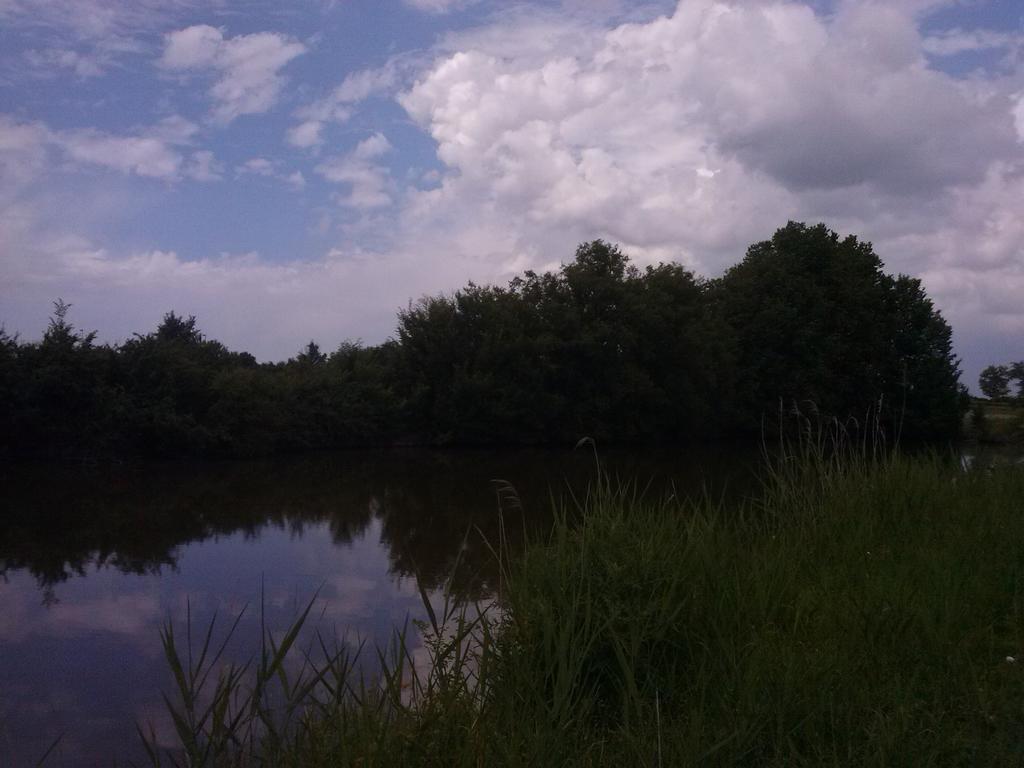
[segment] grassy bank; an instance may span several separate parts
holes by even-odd
[[[1017,444],[1024,443],[1024,404],[1012,401],[1002,401],[972,398],[971,407],[965,418],[963,428],[964,436],[982,443],[1003,444]]]
[[[551,536],[503,565],[500,615],[496,609],[441,610],[424,629],[433,665],[413,665],[402,634],[380,657],[384,670],[380,683],[360,682],[348,654],[306,671],[305,682],[280,677],[289,648],[270,645],[256,665],[255,688],[227,676],[221,695],[202,694],[183,660],[175,706],[184,742],[193,741],[191,763],[300,766],[1019,765],[1024,758],[1024,472],[964,470],[939,457],[829,457],[810,449],[775,462],[759,498],[741,503],[643,497],[632,487],[603,479],[587,498],[565,503]],[[284,683],[286,698],[296,702],[318,688],[320,703],[286,721],[267,693],[270,682]],[[172,637],[167,649],[172,660],[186,657]]]

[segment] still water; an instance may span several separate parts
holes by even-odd
[[[205,628],[216,612],[222,627],[245,609],[228,653],[241,660],[258,648],[261,610],[268,629],[285,628],[314,595],[316,628],[349,641],[385,645],[396,628],[424,615],[420,587],[435,600],[447,581],[460,593],[483,600],[491,591],[496,571],[487,541],[497,541],[500,504],[510,545],[518,547],[525,531],[543,532],[550,521],[551,497],[583,492],[596,473],[593,452],[579,451],[464,452],[389,452],[236,463],[103,466],[96,467],[15,465],[2,469],[0,508],[0,766],[32,766],[56,743],[44,765],[71,767],[146,764],[135,724],[151,728],[168,747],[175,741],[160,695],[172,687],[160,646],[159,629],[170,620],[181,633],[188,609],[196,627]],[[605,471],[651,483],[652,494],[671,487],[679,492],[744,493],[750,490],[758,452],[720,446],[693,451],[675,449],[602,455]],[[516,489],[516,499],[499,493],[498,478]]]

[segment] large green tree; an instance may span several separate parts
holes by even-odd
[[[18,448],[50,455],[66,455],[75,453],[83,446],[115,444],[119,442],[118,425],[125,398],[113,380],[115,353],[109,346],[95,344],[96,332],[81,332],[69,319],[71,305],[58,298],[41,342],[11,347],[12,341],[8,340],[8,364],[16,364],[17,369],[11,372],[17,384],[16,409],[11,416],[13,427],[9,437],[18,440]]]
[[[758,433],[781,404],[840,418],[880,415],[890,427],[922,436],[947,437],[957,433],[962,398],[950,329],[915,278],[887,275],[871,245],[817,226],[792,223],[749,249],[743,261],[710,283],[674,263],[637,267],[618,246],[599,240],[583,243],[560,269],[542,273],[526,272],[504,286],[468,285],[452,294],[424,298],[399,314],[396,338],[373,348],[347,342],[328,356],[312,340],[288,362],[259,364],[250,354],[233,352],[200,332],[194,317],[168,313],[153,332],[137,335],[117,348],[96,344],[94,334],[80,332],[68,321],[68,305],[59,301],[41,342],[24,344],[0,331],[0,445],[17,452],[131,451],[159,455],[209,454],[245,455],[398,442],[479,443],[570,442],[587,435],[602,441],[677,440],[741,430]],[[1022,383],[1020,363],[997,372]]]
[[[983,370],[979,377],[979,386],[983,394],[990,399],[1005,399],[1011,396],[1011,382],[1016,382],[1017,388],[1016,396],[1024,399],[1024,361],[1002,365],[990,365]]]
[[[919,280],[886,274],[871,245],[852,236],[842,238],[822,224],[814,226],[791,222],[767,240],[751,246],[742,262],[726,272],[713,286],[713,308],[732,331],[736,347],[737,395],[733,411],[738,427],[756,430],[782,406],[842,419],[881,416],[892,429],[924,437],[951,436],[957,434],[962,404],[958,362],[952,351],[951,329],[927,297]]]
[[[504,287],[468,286],[452,295],[425,299],[400,314],[398,337],[413,423],[440,441],[571,441],[585,435],[605,440],[631,440],[686,436],[707,431],[712,421],[711,399],[723,391],[718,340],[703,309],[703,285],[679,265],[665,264],[638,270],[619,248],[600,240],[579,245],[573,260],[554,272],[527,272]]]
[[[1010,393],[1010,371],[1007,366],[991,365],[983,369],[979,377],[979,386],[985,397],[992,399],[1002,399],[1008,397]]]

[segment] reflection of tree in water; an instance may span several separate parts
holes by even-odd
[[[148,574],[176,565],[180,547],[213,537],[239,534],[254,539],[269,525],[301,538],[307,527],[329,520],[335,541],[345,544],[362,533],[370,521],[369,494],[355,494],[321,464],[267,463],[224,464],[206,468],[186,467],[109,468],[88,472],[61,467],[46,469],[38,467],[8,469],[7,486],[0,522],[0,575],[26,569],[44,589],[97,568],[112,567],[126,573]]]
[[[438,491],[437,487],[417,488],[398,486],[387,489],[381,510],[382,540],[387,542],[391,572],[399,575],[415,577],[422,586],[429,589],[439,588],[450,579],[456,592],[475,597],[487,592],[496,575],[494,559],[484,540],[489,528],[476,499],[467,499],[461,507],[458,500]]]
[[[550,518],[550,499],[572,487],[579,492],[594,476],[593,458],[580,453],[527,451],[437,453],[414,451],[322,456],[288,460],[79,469],[35,466],[7,467],[1,481],[7,487],[0,508],[0,577],[21,569],[30,573],[51,601],[53,586],[97,568],[114,568],[125,573],[148,574],[176,566],[181,547],[217,536],[258,537],[269,525],[299,538],[311,527],[326,525],[335,544],[344,547],[364,535],[373,519],[379,518],[392,574],[417,578],[426,589],[435,589],[450,579],[456,592],[469,597],[484,597],[496,583],[497,567],[491,547],[499,541],[499,497],[493,478],[502,478],[518,491],[523,506],[504,502],[506,543],[514,550],[521,546],[524,531],[542,531]],[[673,467],[628,455],[628,460],[610,460],[626,476],[657,476],[674,480],[691,473],[694,463],[681,456]]]

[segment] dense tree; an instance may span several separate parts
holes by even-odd
[[[230,370],[252,368],[257,364],[251,355],[232,353],[219,342],[205,339],[197,328],[195,317],[183,318],[169,311],[154,332],[136,336],[122,345],[118,355],[121,381],[133,407],[129,426],[131,442],[150,453],[177,455],[183,452],[216,452],[221,439],[209,418],[219,395],[214,385],[218,377]]]
[[[979,377],[979,387],[986,398],[993,399],[1002,399],[1010,396],[1010,370],[1008,366],[990,365],[983,370]]]
[[[880,410],[889,427],[932,438],[958,433],[962,392],[949,329],[915,278],[887,275],[870,245],[817,226],[791,223],[767,241],[752,245],[743,261],[717,280],[703,281],[676,263],[636,267],[618,247],[600,240],[581,244],[570,261],[551,273],[527,272],[503,286],[468,285],[452,294],[422,298],[399,313],[396,338],[374,347],[347,342],[328,355],[312,340],[287,363],[262,363],[202,335],[194,317],[167,313],[153,332],[137,335],[116,348],[95,344],[95,334],[78,332],[68,319],[69,306],[59,300],[41,342],[25,344],[0,331],[0,421],[6,450],[25,453],[124,452],[171,456],[190,454],[246,455],[399,442],[473,443],[574,441],[585,435],[604,441],[668,440],[760,431],[782,402],[841,419]],[[1022,365],[995,372],[1021,383]]]
[[[1016,382],[1017,391],[1015,396],[1019,399],[1024,398],[1024,361],[1001,365],[990,365],[983,370],[979,377],[979,387],[984,395],[991,399],[1005,399],[1011,397],[1011,382]]]
[[[309,367],[320,365],[326,362],[327,358],[326,354],[322,353],[315,341],[311,340],[296,357],[295,360],[299,365]]]
[[[16,424],[16,414],[20,412],[21,406],[20,400],[23,393],[19,375],[20,371],[19,358],[20,347],[17,337],[8,334],[4,328],[0,326],[0,435],[13,435]],[[4,450],[6,441],[0,440],[0,451]]]
[[[504,288],[470,285],[452,296],[425,299],[401,313],[398,338],[411,397],[411,412],[423,420],[417,425],[437,440],[476,441],[512,440],[531,442],[575,439],[584,434],[601,439],[631,440],[694,434],[709,427],[709,400],[722,391],[719,341],[702,309],[704,287],[679,265],[661,265],[638,271],[618,248],[599,240],[579,246],[574,260],[555,273],[527,273]]]
[[[767,241],[752,245],[742,263],[730,269],[713,287],[713,308],[731,329],[737,345],[737,393],[734,413],[738,427],[757,430],[764,415],[777,411],[780,403],[843,419],[879,412],[894,428],[901,423],[910,434],[933,437],[956,434],[962,413],[958,362],[952,352],[951,329],[929,301],[919,281],[903,276],[894,278],[884,273],[871,244],[850,236],[843,239],[823,225],[811,226],[792,222]]]
[[[1016,396],[1020,399],[1024,399],[1024,361],[1009,364],[1009,375],[1012,380],[1016,381],[1017,387]]]
[[[69,320],[70,305],[59,299],[54,304],[54,311],[40,343],[19,345],[12,358],[18,364],[13,376],[17,390],[11,419],[13,427],[9,437],[18,441],[14,449],[60,455],[76,452],[80,446],[104,446],[117,441],[119,411],[123,402],[112,374],[115,361],[113,349],[95,343],[96,332],[80,332]]]

